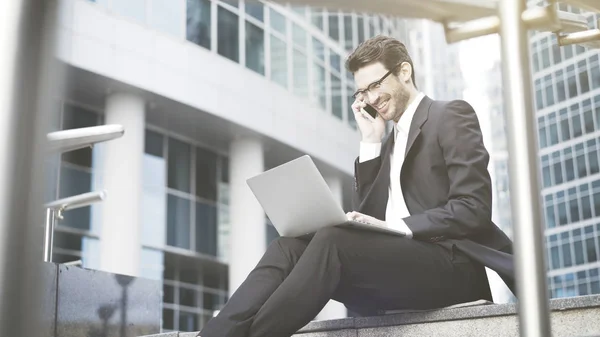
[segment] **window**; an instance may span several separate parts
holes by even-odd
[[[302,52],[303,51],[307,50],[307,34],[305,30],[301,27],[294,23],[292,25],[292,37],[294,45],[301,48]]]
[[[283,34],[286,34],[286,19],[282,14],[270,7],[270,24],[271,28]]]
[[[578,240],[574,242],[575,262],[576,265],[580,265],[584,263],[585,263],[584,256],[583,244],[582,241]]]
[[[245,39],[246,59],[246,67],[262,75],[265,75],[265,70],[264,33],[263,29],[247,21],[246,22],[246,35]]]
[[[584,59],[583,61],[582,61],[578,63],[579,77],[579,81],[581,92],[581,93],[585,93],[589,91],[590,87],[589,86],[589,81],[586,62]]]
[[[545,208],[546,212],[545,211],[546,219],[546,227],[548,228],[552,228],[556,227],[555,217],[554,212],[554,206],[553,202],[552,195],[547,195],[549,196],[546,196],[545,204]]]
[[[543,95],[542,96],[541,84],[541,80],[539,79],[538,78],[535,82],[536,103],[536,106],[538,110],[540,110],[544,108]]]
[[[92,111],[74,105],[64,104],[62,129],[65,130],[95,126],[99,124],[98,115]],[[83,168],[92,168],[92,148],[84,148],[74,151],[72,151],[62,154],[62,161],[79,166]]]
[[[541,159],[543,170],[542,168],[543,174],[543,183],[544,187],[548,187],[552,185],[550,169],[548,156],[546,156],[548,155],[542,156],[542,161]]]
[[[318,28],[318,29],[323,30],[323,18],[322,9],[318,9],[314,8],[312,10],[311,16],[311,20],[312,24]]]
[[[344,48],[347,50],[351,50],[353,47],[353,31],[352,16],[347,14],[345,15],[344,16]]]
[[[546,128],[545,126],[541,126],[538,131],[539,133],[540,148],[544,148],[547,147],[547,143]]]
[[[562,163],[560,159],[560,153],[555,151],[552,155],[553,164],[554,182],[555,185],[560,184],[563,182],[562,168]]]
[[[342,86],[340,78],[334,74],[330,73],[331,85],[332,94],[331,92],[332,106],[332,114],[340,119],[344,118],[343,117],[343,104]]]
[[[552,269],[559,269],[560,267],[560,259],[558,247],[552,247],[551,250],[551,263]]]
[[[330,53],[330,65],[332,70],[338,73],[341,73],[341,58],[339,54],[338,54],[334,51],[330,49],[329,51]]]
[[[590,65],[590,72],[592,80],[592,87],[595,89],[600,88],[600,65],[598,59],[598,55],[594,55],[589,59]]]
[[[187,40],[197,44],[205,48],[210,49],[211,43],[211,5],[209,0],[187,0]]]
[[[130,0],[126,1],[112,1],[112,9],[114,12],[134,20],[141,23],[145,23],[146,13],[146,5],[145,0]]]
[[[567,79],[568,84],[569,98],[572,98],[577,96],[577,84],[574,66],[570,66],[567,68],[567,72],[568,80]]]
[[[553,56],[553,63],[556,64],[560,63],[562,60],[560,47],[557,42],[555,37],[553,35],[552,38],[551,45]]]
[[[201,198],[209,201],[216,202],[217,200],[217,155],[210,151],[200,148],[196,148],[196,173],[195,177],[196,189],[196,195]]]
[[[91,191],[92,181],[91,173],[78,169],[63,166],[60,171],[60,175],[59,198],[64,198],[77,195]],[[71,210],[65,214],[64,219],[60,221],[60,224],[69,227],[85,230],[91,230],[91,223],[90,219],[91,209],[90,207],[84,207]]]
[[[150,23],[153,28],[179,37],[183,37],[181,23],[185,14],[185,2],[181,1],[163,0],[151,0],[151,18]]]
[[[600,129],[600,95],[599,95],[595,97],[594,102],[595,107],[594,109],[594,113],[596,120],[596,129]]]
[[[584,119],[584,125],[585,131],[586,133],[590,133],[594,131],[595,130],[594,125],[593,114],[591,104],[591,100],[587,99],[582,103],[582,107]]]
[[[185,192],[190,192],[190,185],[191,177],[190,179],[191,162],[190,145],[182,142],[175,139],[169,138],[168,155],[168,187]]]
[[[555,101],[554,100],[553,83],[551,75],[548,75],[544,77],[544,82],[546,86],[545,88],[546,102],[546,106],[554,105]]]
[[[567,140],[571,139],[570,125],[569,123],[568,110],[566,109],[561,109],[559,112],[561,135],[563,141],[567,141]]]
[[[270,46],[271,52],[271,80],[280,85],[286,88],[288,87],[287,80],[287,54],[286,43],[282,40],[278,38],[271,34]]]
[[[590,219],[592,216],[592,212],[590,204],[590,195],[589,197],[587,190],[582,198],[581,197],[582,211],[583,219]]]
[[[325,61],[325,48],[323,43],[319,40],[313,37],[312,39],[313,45],[313,52],[315,56],[319,59],[323,61]]]
[[[359,44],[365,41],[364,22],[362,15],[357,18],[357,30],[358,42]]]
[[[308,81],[309,83],[308,74],[308,59],[306,55],[302,52],[294,48],[293,61],[293,89],[294,93],[300,96],[304,97],[308,97]]]
[[[564,77],[563,72],[564,71],[560,70],[555,73],[555,77],[556,79],[555,81],[556,85],[557,97],[557,101],[560,102],[564,101],[566,99],[565,86],[565,81]]]
[[[220,1],[236,8],[240,7],[239,6],[239,0],[220,0]]]
[[[562,226],[567,224],[568,222],[567,212],[565,203],[562,201],[560,202],[559,202],[557,206],[559,221],[559,225]]]
[[[589,165],[590,174],[594,174],[599,172],[599,166],[597,149],[596,145],[596,141],[597,140],[594,139],[587,141],[587,145],[588,149],[587,150]]]
[[[564,151],[564,160],[565,170],[566,180],[568,181],[572,181],[575,177],[574,160],[573,162],[572,149],[567,147]]]
[[[575,138],[581,136],[583,133],[583,131],[581,123],[581,118],[578,104],[573,104],[570,108],[571,115],[573,116],[571,121],[573,129],[573,137]]]
[[[338,41],[339,41],[340,36],[339,31],[339,20],[338,13],[330,13],[328,23],[329,35],[333,40]]]
[[[559,139],[555,113],[554,112],[548,115],[549,135],[550,141],[550,145],[554,145],[558,143]]]
[[[167,245],[186,249],[190,249],[190,200],[189,200],[172,195],[168,195],[167,200]]]
[[[257,19],[262,22],[263,20],[264,22],[264,6],[261,2],[257,1],[246,1],[245,4],[245,10],[247,14]]]
[[[562,246],[563,264],[564,267],[570,267],[572,264],[570,244],[566,243],[565,242]]]
[[[571,218],[570,222],[578,222],[580,219],[579,208],[577,196],[575,188],[570,188],[568,194],[570,199],[569,204],[569,209]]]
[[[196,251],[202,253],[217,256],[218,238],[217,210],[215,206],[197,202],[196,205]]]
[[[218,54],[238,63],[239,61],[239,29],[238,16],[225,8],[218,6],[218,18],[217,39],[218,44],[217,48]]]
[[[538,43],[539,42],[534,42],[531,49],[532,51],[532,56],[534,72],[538,72],[540,70],[539,63]]]
[[[314,96],[317,100],[317,102],[321,108],[326,109],[326,98],[325,75],[325,69],[320,65],[315,62],[313,67],[314,73],[314,82],[313,84]]]
[[[587,172],[587,167],[585,159],[585,152],[583,148],[583,144],[577,144],[575,147],[576,160],[577,168],[578,178],[582,178],[588,175]]]

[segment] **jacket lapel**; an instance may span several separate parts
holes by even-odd
[[[428,115],[430,107],[433,102],[427,95],[421,101],[418,106],[410,126],[405,154],[405,159],[421,131],[422,126],[428,118]]]

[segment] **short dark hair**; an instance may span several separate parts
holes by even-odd
[[[353,74],[361,68],[372,63],[381,62],[388,71],[403,62],[408,62],[412,69],[411,80],[416,87],[415,72],[412,60],[404,44],[394,38],[382,35],[378,35],[363,42],[349,55],[345,63],[346,69]],[[394,76],[399,73],[401,67],[397,67],[394,72]]]

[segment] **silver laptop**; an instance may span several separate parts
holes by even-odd
[[[247,183],[276,229],[281,236],[295,237],[313,233],[322,228],[332,226],[346,226],[404,236],[405,234],[390,228],[381,227],[356,221],[349,221],[341,206],[334,198],[328,186],[309,155],[305,155],[260,174],[247,180]]]

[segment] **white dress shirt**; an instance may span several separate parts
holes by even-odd
[[[399,230],[406,233],[408,238],[412,238],[412,232],[403,219],[411,215],[405,202],[400,184],[400,173],[404,161],[409,131],[413,117],[419,104],[424,97],[424,93],[419,93],[407,108],[398,122],[394,124],[394,133],[395,141],[393,150],[390,159],[390,185],[388,191],[388,201],[386,209],[385,221],[388,227]],[[360,148],[359,163],[377,158],[381,153],[382,143],[370,143],[360,142]]]

